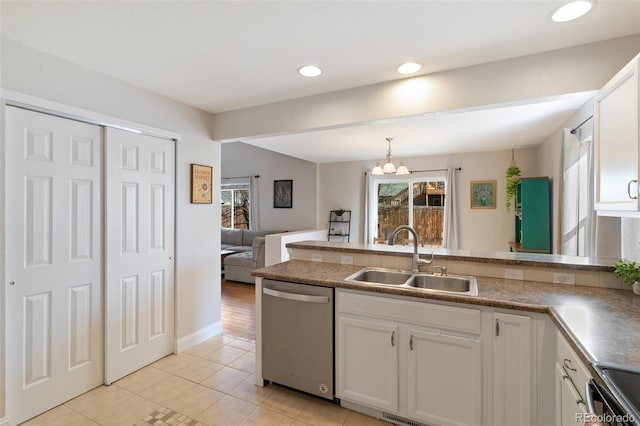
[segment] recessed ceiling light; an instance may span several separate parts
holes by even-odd
[[[576,19],[586,14],[592,9],[593,5],[592,1],[582,0],[575,0],[565,4],[557,9],[552,13],[551,19],[555,22],[559,22],[559,23],[571,21]]]
[[[408,62],[398,66],[396,69],[398,73],[406,75],[415,73],[419,71],[422,67],[423,66],[419,63],[413,62]]]
[[[321,75],[322,71],[319,67],[312,65],[307,65],[299,68],[298,71],[299,74],[305,77],[316,77],[320,75]]]

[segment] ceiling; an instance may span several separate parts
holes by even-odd
[[[591,13],[571,23],[557,24],[549,19],[550,13],[564,2],[552,0],[466,1],[178,1],[3,1],[0,5],[1,36],[197,108],[216,113],[403,78],[395,70],[396,65],[409,60],[424,63],[423,74],[546,51],[638,33],[640,29],[640,1],[599,0]],[[331,141],[354,142],[364,139],[380,140],[380,156],[384,155],[385,136],[395,136],[393,151],[396,156],[426,155],[437,149],[429,141],[446,140],[450,150],[466,150],[481,146],[500,149],[498,142],[510,128],[520,135],[536,134],[532,123],[558,124],[579,107],[577,98],[545,103],[552,108],[544,114],[540,104],[409,120],[259,140],[249,142],[315,162],[352,160],[357,148],[339,158],[326,153],[340,150]],[[303,64],[316,64],[325,71],[316,79],[301,78],[296,71]],[[532,136],[522,143],[537,143]],[[484,125],[490,121],[510,124]]]

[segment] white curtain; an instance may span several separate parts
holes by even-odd
[[[456,188],[456,168],[449,168],[447,171],[447,178],[445,190],[445,226],[443,247],[451,249],[458,249],[459,245],[457,217]]]
[[[259,176],[251,176],[250,181],[250,229],[255,230],[260,230],[259,215]]]
[[[370,201],[372,188],[371,177],[369,172],[365,172],[364,187],[364,230],[363,228],[364,236],[364,243],[367,244],[372,241],[371,233],[369,228],[370,218]]]

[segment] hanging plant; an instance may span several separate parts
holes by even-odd
[[[508,213],[511,212],[511,207],[512,201],[516,195],[517,183],[521,175],[521,171],[515,162],[514,154],[514,150],[512,148],[512,158],[510,166],[506,171],[506,210]]]

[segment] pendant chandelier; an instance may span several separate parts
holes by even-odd
[[[381,162],[378,162],[371,172],[372,175],[397,174],[395,175],[407,175],[411,173],[407,167],[401,162],[397,168],[391,161],[391,142],[394,138],[389,137],[385,138],[388,143],[388,148],[386,156],[383,162],[385,163],[381,166]]]

